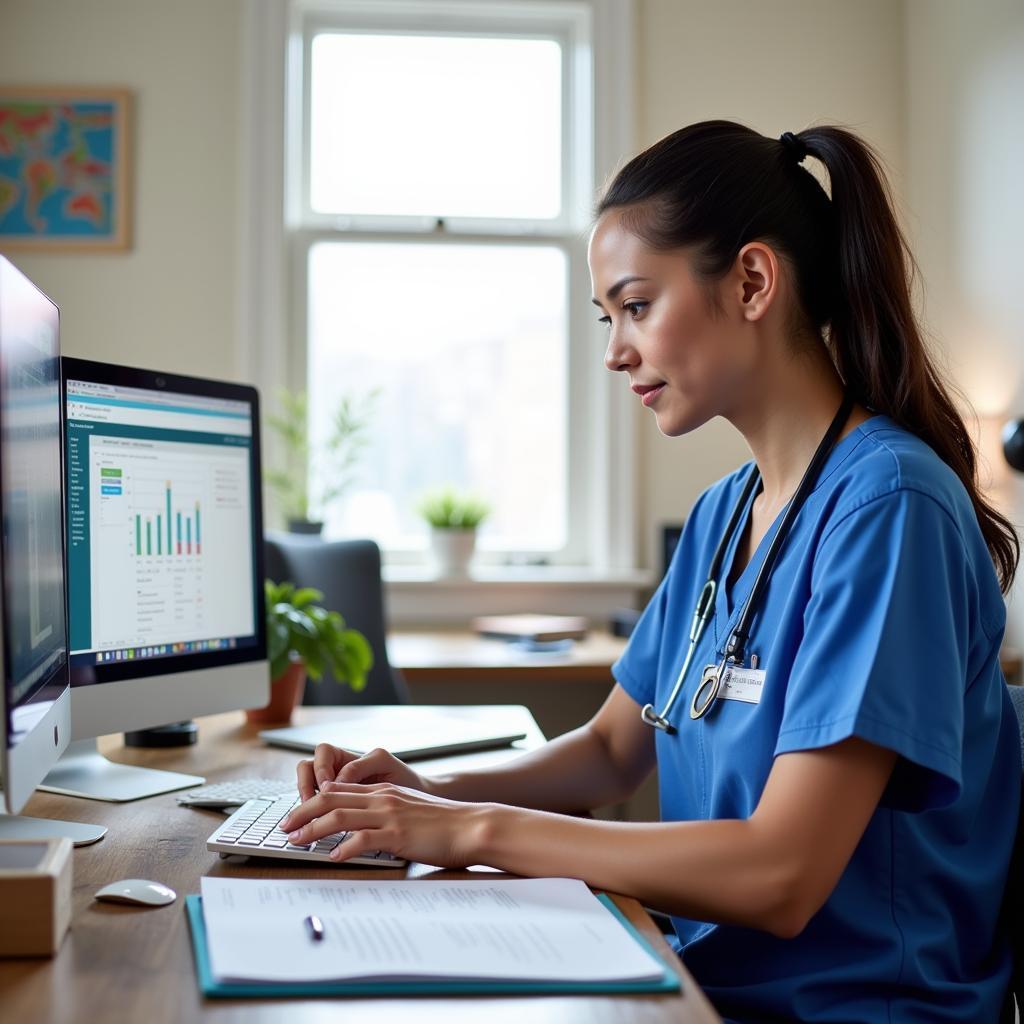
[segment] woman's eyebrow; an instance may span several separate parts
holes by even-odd
[[[608,300],[614,300],[618,293],[628,284],[640,281],[648,281],[649,279],[638,276],[627,276],[622,278],[608,289],[606,296]],[[592,303],[601,307],[601,302],[596,298],[592,298]]]

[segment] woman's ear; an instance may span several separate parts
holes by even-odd
[[[779,262],[773,250],[763,242],[750,242],[742,248],[736,259],[737,290],[740,306],[740,313],[745,320],[754,321],[761,319],[771,306],[779,286]]]

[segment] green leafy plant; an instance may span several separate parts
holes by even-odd
[[[350,487],[354,480],[357,466],[369,442],[368,430],[375,404],[380,393],[379,389],[374,389],[360,401],[348,395],[341,397],[331,421],[331,430],[326,443],[324,458],[327,472],[323,477],[325,482],[320,495],[321,505],[327,505],[341,497]]]
[[[480,497],[467,492],[461,492],[451,487],[442,487],[429,492],[422,498],[417,507],[418,512],[432,527],[440,529],[473,529],[486,519],[491,511],[490,505]]]
[[[323,447],[314,451],[309,435],[308,393],[283,390],[279,393],[282,415],[268,415],[267,422],[279,437],[286,455],[286,468],[267,471],[266,479],[276,493],[285,514],[290,517],[309,520],[311,507],[321,510],[344,495],[355,480],[358,464],[369,441],[369,428],[380,389],[375,389],[360,399],[347,395],[341,398],[331,420],[331,428]],[[322,482],[315,495],[310,495],[309,478]]]
[[[276,583],[268,578],[265,583],[268,654],[272,679],[280,678],[294,658],[301,659],[310,678],[318,681],[328,668],[337,680],[347,684],[357,693],[365,688],[367,675],[373,664],[373,654],[365,637],[359,631],[347,628],[341,615],[335,611],[329,611],[315,603],[323,599],[323,593],[313,588],[297,588],[290,582]]]
[[[286,453],[286,468],[282,470],[270,470],[264,475],[267,481],[275,491],[286,515],[301,519],[307,519],[309,510],[308,473],[310,458],[308,431],[308,403],[306,393],[302,392],[294,394],[282,388],[279,394],[282,410],[281,416],[269,415],[267,421],[280,438]]]

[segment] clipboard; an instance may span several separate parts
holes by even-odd
[[[339,996],[381,996],[463,994],[495,995],[552,994],[674,993],[681,989],[680,979],[605,894],[595,894],[634,940],[664,968],[661,978],[639,981],[579,982],[464,981],[456,979],[435,979],[409,982],[355,981],[261,983],[257,982],[219,982],[211,970],[201,898],[197,893],[185,896],[185,908],[188,918],[200,989],[206,998],[281,998]]]

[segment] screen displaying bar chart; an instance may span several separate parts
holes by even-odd
[[[248,455],[245,449],[201,444],[134,440],[101,436],[89,438],[90,479],[93,483],[90,524],[92,560],[92,643],[95,649],[156,645],[209,637],[245,635],[254,632],[249,587],[237,586],[238,567],[251,567],[250,509],[247,483]]]
[[[248,396],[235,397],[203,385],[196,391],[155,390],[93,380],[66,380],[66,486],[69,643],[72,668],[137,658],[161,658],[260,646],[262,581],[257,571],[260,515],[253,404]]]

